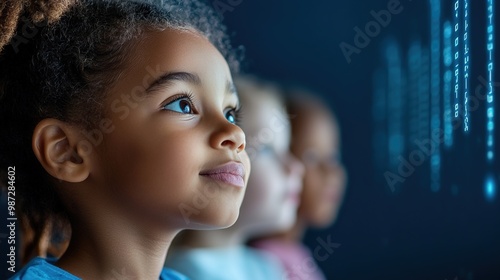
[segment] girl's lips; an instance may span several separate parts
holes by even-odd
[[[244,178],[245,176],[245,169],[242,163],[234,162],[231,162],[224,164],[211,169],[201,171],[199,175],[215,180],[238,187],[244,188],[245,184]]]

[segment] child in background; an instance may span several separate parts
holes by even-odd
[[[27,218],[32,229],[37,233],[56,223],[65,223],[71,227],[71,240],[66,252],[57,260],[35,258],[15,275],[12,279],[186,279],[182,275],[163,267],[168,248],[175,235],[183,229],[219,229],[232,225],[237,219],[251,165],[245,150],[245,135],[235,122],[238,116],[239,100],[233,85],[230,68],[224,56],[235,66],[228,43],[216,14],[198,1],[159,1],[155,3],[104,0],[54,1],[12,1],[1,3],[0,55],[0,170],[15,182],[17,215]],[[196,214],[191,213],[199,207],[193,199],[210,192],[212,202]]]
[[[303,189],[301,194],[296,223],[291,229],[282,233],[259,239],[252,243],[252,246],[273,254],[282,262],[287,272],[287,279],[316,280],[326,279],[315,263],[312,253],[301,243],[306,230],[308,227],[323,228],[330,226],[336,219],[344,195],[346,183],[346,172],[341,162],[340,139],[340,130],[337,120],[331,111],[316,97],[312,94],[297,90],[290,94],[287,104],[288,112],[291,116],[292,137],[291,152],[304,163],[305,171],[303,182]]]
[[[242,117],[241,125],[247,136],[247,149],[252,165],[252,171],[238,220],[232,227],[222,230],[200,233],[193,230],[181,233],[174,247],[167,257],[166,265],[184,273],[194,280],[216,279],[221,280],[243,280],[282,279],[284,272],[278,261],[267,255],[247,247],[245,243],[253,237],[289,229],[295,221],[301,187],[302,176],[304,167],[289,151],[290,133],[289,121],[284,108],[284,104],[279,94],[279,88],[268,82],[264,82],[252,77],[244,77],[235,80],[242,102]]]

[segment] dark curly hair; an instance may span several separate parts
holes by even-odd
[[[35,126],[44,118],[54,118],[84,127],[94,127],[105,111],[103,107],[104,92],[113,84],[122,68],[135,39],[147,32],[169,28],[179,29],[192,28],[197,30],[216,46],[226,58],[233,72],[238,68],[237,55],[230,46],[224,27],[215,12],[205,4],[196,0],[147,0],[137,1],[101,0],[4,0],[0,5],[0,173],[0,184],[4,184],[8,166],[16,166],[17,215],[26,218],[36,234],[40,235],[47,225],[68,224],[66,213],[55,189],[54,178],[50,177],[35,157],[31,146],[32,136]]]

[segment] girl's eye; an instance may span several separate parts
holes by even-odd
[[[163,109],[172,111],[184,114],[193,114],[193,107],[191,102],[189,98],[187,97],[181,97],[163,106]]]
[[[225,112],[225,118],[231,123],[237,125],[239,125],[241,120],[240,117],[241,111],[241,107],[239,108],[232,108]]]
[[[234,109],[230,109],[232,110],[227,111],[225,115],[226,118],[230,123],[235,124],[236,124],[236,111]]]

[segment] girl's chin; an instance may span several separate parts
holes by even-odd
[[[229,227],[233,225],[237,220],[239,214],[239,210],[235,214],[231,215],[225,215],[222,217],[217,218],[219,219],[214,219],[207,221],[194,221],[189,224],[187,224],[188,229],[199,230],[213,230],[224,229]]]

